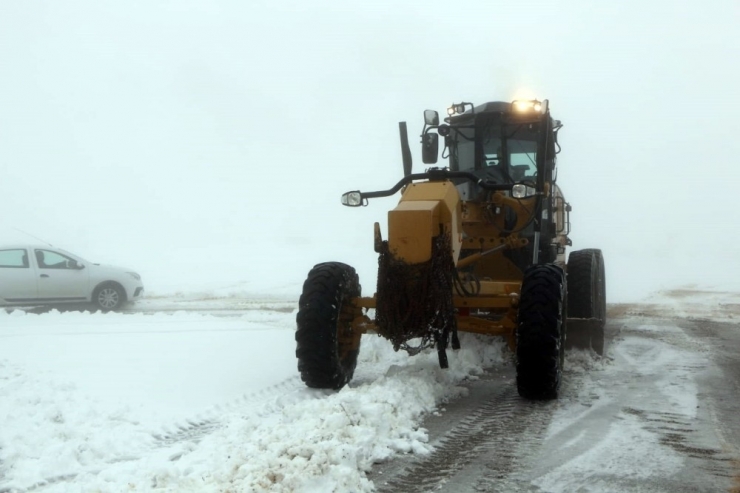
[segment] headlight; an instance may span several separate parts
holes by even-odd
[[[141,280],[141,276],[137,273],[133,272],[127,272],[127,274],[128,274],[134,278],[135,280],[139,281]]]
[[[523,184],[515,184],[512,188],[512,198],[524,198],[532,196],[536,194],[535,188],[527,186]]]
[[[473,108],[473,104],[468,102],[462,102],[464,103],[454,104],[447,109],[448,116],[452,116],[456,114],[461,114],[465,113],[467,107]]]
[[[525,112],[534,112],[541,113],[547,110],[547,99],[543,102],[537,101],[539,100],[516,100],[512,102],[512,109],[515,111],[520,113]]]
[[[355,207],[362,205],[362,199],[361,192],[357,191],[351,191],[353,192],[348,192],[342,195],[341,199],[341,203],[346,206]]]

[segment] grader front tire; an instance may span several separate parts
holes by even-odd
[[[565,278],[562,270],[553,264],[532,266],[525,272],[520,299],[517,332],[517,348],[516,352],[517,388],[520,396],[534,400],[544,400],[557,398],[562,372],[561,362],[564,296],[565,292]]]
[[[356,366],[360,341],[359,337],[352,334],[351,324],[354,317],[354,311],[350,300],[359,296],[361,289],[358,276],[354,268],[340,262],[329,262],[316,265],[308,274],[299,303],[296,335],[298,367],[302,379],[308,387],[324,389],[339,389],[351,380]]]

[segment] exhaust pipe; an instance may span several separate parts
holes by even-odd
[[[399,126],[401,145],[403,165],[404,176],[410,175],[412,170],[412,158],[408,138],[406,122],[399,122]]]

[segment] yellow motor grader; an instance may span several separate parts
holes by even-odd
[[[363,298],[357,273],[351,266],[337,262],[320,263],[312,268],[304,284],[297,315],[296,350],[300,375],[308,387],[338,389],[350,381],[356,366],[362,334],[375,333],[390,340],[395,350],[404,349],[412,355],[431,348],[436,349],[441,367],[448,367],[447,347],[460,348],[459,331],[505,337],[516,356],[517,389],[527,399],[556,399],[560,385],[566,344],[603,353],[606,298],[602,251],[591,249],[571,252],[566,265],[566,247],[570,246],[570,208],[556,182],[557,133],[563,124],[551,117],[548,101],[519,100],[511,102],[491,102],[476,106],[467,102],[451,105],[442,124],[437,111],[425,110],[421,138],[423,163],[433,166],[438,161],[440,136],[444,144],[442,158],[448,159],[448,167],[430,167],[423,173],[411,173],[411,158],[405,122],[399,124],[405,177],[388,190],[371,192],[351,191],[342,196],[342,205],[354,207],[367,205],[369,200],[402,192],[398,205],[388,213],[387,239],[382,238],[379,222],[374,224],[374,246],[379,258],[376,294]]]

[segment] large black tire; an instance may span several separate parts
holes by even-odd
[[[589,325],[588,334],[574,334],[572,340],[568,342],[568,346],[586,349],[590,348],[600,355],[604,354],[604,333],[606,321],[606,299],[604,262],[601,250],[597,249],[586,249],[578,251],[571,252],[568,260],[567,271],[568,293],[568,318],[593,319],[599,321]]]
[[[109,311],[116,310],[122,307],[126,300],[125,290],[119,285],[111,282],[98,286],[93,293],[92,298],[92,302],[95,307],[103,311]]]
[[[351,380],[355,369],[359,352],[360,338],[352,333],[351,324],[357,312],[351,303],[352,299],[360,296],[361,289],[358,276],[354,268],[340,262],[329,262],[316,265],[309,273],[304,283],[297,316],[297,329],[295,337],[297,344],[296,355],[298,359],[298,369],[305,384],[311,388],[332,389],[339,389]]]
[[[565,275],[560,267],[550,264],[531,266],[524,274],[518,314],[516,364],[518,393],[524,398],[536,400],[553,399],[557,397],[562,375],[562,336],[564,309],[565,283]]]

